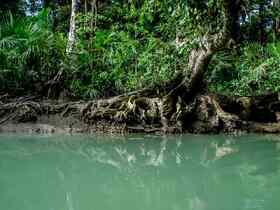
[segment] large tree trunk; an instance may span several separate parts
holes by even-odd
[[[195,49],[190,53],[188,67],[185,72],[185,78],[183,81],[183,88],[185,89],[186,95],[194,95],[201,90],[204,75],[207,69],[209,63],[211,59],[214,54],[227,48],[231,47],[231,45],[237,41],[239,32],[235,30],[239,30],[239,21],[240,9],[241,9],[239,0],[222,0],[223,17],[221,17],[224,23],[222,29],[219,33],[209,36],[204,37],[203,44],[201,48]],[[180,92],[182,91],[182,88],[179,88]]]
[[[74,48],[76,39],[75,35],[76,31],[76,20],[77,4],[77,0],[72,0],[71,9],[71,13],[70,24],[68,38],[68,42],[67,46],[66,51],[68,54],[72,53]]]

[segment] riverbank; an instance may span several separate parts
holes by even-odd
[[[280,133],[280,99],[279,94],[269,94],[269,95],[254,97],[229,97],[218,95],[199,95],[194,102],[183,109],[180,107],[181,113],[177,113],[178,118],[169,120],[173,123],[166,125],[163,121],[160,107],[153,106],[149,107],[145,104],[140,107],[137,101],[127,100],[131,103],[127,105],[125,110],[114,115],[112,114],[117,108],[113,106],[124,98],[130,96],[124,95],[113,98],[93,101],[74,101],[52,100],[46,100],[34,97],[22,97],[18,98],[0,97],[0,132],[25,133],[101,133],[157,133],[161,134],[166,133],[248,133],[252,132],[261,133]]]

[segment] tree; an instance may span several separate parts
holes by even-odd
[[[205,28],[205,31],[198,46],[193,49],[189,55],[187,68],[182,72],[173,80],[153,89],[147,89],[127,94],[95,104],[91,104],[85,111],[85,117],[87,122],[96,121],[96,119],[104,119],[135,124],[145,124],[153,122],[155,124],[161,124],[163,131],[174,126],[178,129],[181,129],[185,119],[195,105],[194,104],[198,101],[203,99],[196,99],[203,91],[203,86],[204,75],[213,56],[218,52],[229,48],[235,44],[235,41],[238,37],[235,30],[237,29],[240,17],[241,2],[238,0],[202,1],[188,1],[189,14],[191,15],[191,20],[198,21],[194,24],[207,26],[209,20],[205,18],[205,12],[216,12],[220,16],[216,17],[212,16],[212,18],[216,18],[215,24],[213,24],[213,28]],[[216,125],[221,121],[227,123],[234,117],[224,112],[213,98],[205,98],[203,103],[210,103],[204,106],[212,106],[217,117],[214,117]],[[210,114],[204,113],[206,119]],[[215,11],[210,11],[207,8],[213,9]]]

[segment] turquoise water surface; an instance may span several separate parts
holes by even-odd
[[[5,135],[1,134],[0,139],[0,210],[244,210],[248,209],[257,210],[280,210],[280,136],[243,136],[239,137],[217,136],[196,136],[192,135],[159,137],[155,136],[128,136],[124,137],[96,136],[43,136]]]

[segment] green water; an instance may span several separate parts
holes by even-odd
[[[178,136],[166,137],[144,136],[114,137],[90,136],[61,137],[31,136],[0,135],[0,210],[7,210],[243,210],[247,209],[260,210],[280,210],[280,136],[250,136],[236,137],[214,136]]]

